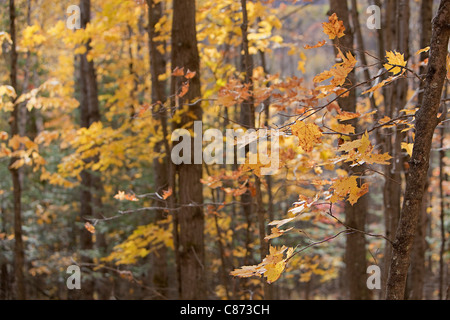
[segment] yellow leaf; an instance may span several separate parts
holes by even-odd
[[[401,144],[402,149],[406,150],[409,156],[411,157],[412,155],[413,148],[414,144],[413,143],[409,143],[403,142]]]
[[[333,185],[329,188],[333,190],[333,194],[330,200],[333,203],[343,199],[348,196],[348,200],[350,204],[354,205],[358,200],[361,196],[368,192],[368,185],[367,183],[358,188],[357,176],[351,176],[349,177],[338,178],[333,184]]]
[[[428,52],[430,50],[430,46],[428,46],[424,48],[417,51],[416,54],[417,55],[421,54],[423,52]]]
[[[322,133],[320,129],[316,124],[312,123],[306,124],[302,121],[298,120],[291,126],[292,134],[299,139],[299,146],[306,152],[311,152],[316,144],[322,143],[321,142]]]
[[[342,124],[338,123],[331,126],[331,128],[335,131],[344,134],[354,134],[355,132],[355,127],[349,124]]]
[[[284,261],[280,261],[279,263],[266,265],[265,267],[267,271],[263,274],[267,279],[267,281],[269,284],[274,282],[279,279],[286,266],[286,262]]]
[[[401,54],[395,51],[390,51],[386,52],[386,57],[389,63],[385,64],[384,63],[384,68],[395,75],[399,74],[404,72],[404,69],[398,66],[406,66],[407,62],[404,59],[404,54]],[[397,67],[392,68],[394,67],[392,66],[397,66]]]

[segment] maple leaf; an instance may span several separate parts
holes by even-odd
[[[270,246],[269,251],[270,253],[263,260],[260,264],[251,266],[244,266],[239,269],[236,269],[230,272],[231,275],[241,277],[245,277],[258,276],[265,275],[267,283],[272,283],[279,279],[282,273],[285,269],[287,261],[294,253],[294,249],[283,246],[279,249],[275,247]],[[286,251],[286,257],[283,256]]]
[[[407,62],[404,59],[404,54],[401,54],[395,51],[388,51],[386,52],[386,56],[388,63],[384,64],[384,68],[395,75],[400,74],[398,73],[402,73],[406,70],[398,66],[406,66]],[[393,69],[393,66],[397,66],[395,67]]]
[[[291,126],[292,134],[298,138],[299,142],[299,146],[306,152],[311,152],[316,144],[321,143],[321,138],[323,134],[320,129],[316,124],[312,123],[306,124],[302,121],[298,120]]]
[[[344,30],[345,32],[345,28],[342,20],[338,20],[336,13],[333,13],[329,18],[329,22],[327,23],[322,23],[324,33],[328,35],[331,40],[335,39],[336,37],[339,38],[343,37],[345,35]]]
[[[373,153],[373,147],[370,141],[368,133],[367,132],[359,139],[343,143],[340,145],[338,150],[341,152],[347,152],[347,155],[343,155],[337,159],[342,160],[349,162],[355,162],[352,166],[356,165],[360,165],[364,163],[371,164],[377,163],[378,164],[389,164],[388,160],[392,158],[388,153],[381,154],[377,154]]]
[[[348,196],[348,200],[350,204],[354,205],[358,200],[363,195],[368,192],[368,184],[366,183],[360,187],[358,187],[357,176],[346,177],[338,178],[333,184],[330,188],[334,192],[330,200],[333,203],[343,199]]]
[[[338,51],[339,51],[338,55],[342,60],[342,62],[335,64],[330,70],[326,70],[313,78],[313,82],[318,83],[326,80],[333,77],[331,81],[331,86],[324,86],[320,88],[331,89],[334,87],[342,86],[345,82],[345,80],[350,72],[351,72],[356,65],[357,61],[353,55],[349,51],[345,56],[339,48]],[[342,92],[336,92],[336,94],[341,94],[346,90],[342,89]]]

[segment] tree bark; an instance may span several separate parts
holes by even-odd
[[[179,244],[177,249],[180,256],[180,265],[182,269],[180,279],[181,299],[203,299],[206,295],[205,275],[206,271],[204,264],[204,214],[201,206],[203,202],[202,185],[200,181],[202,174],[202,164],[182,164],[177,166],[178,174],[178,191],[179,201],[181,205],[195,204],[190,207],[185,207],[177,212],[179,225]],[[196,75],[190,80],[189,91],[184,97],[178,98],[180,107],[185,104],[201,97],[200,76],[200,65],[196,33],[196,9],[195,0],[173,0],[172,42],[172,69],[179,67],[195,71]],[[196,117],[196,121],[202,121],[202,113],[201,102],[188,105],[188,112]],[[172,77],[171,90],[172,95],[176,95],[181,87],[182,77]],[[192,121],[191,117],[184,113],[179,126],[185,125]],[[193,151],[193,139],[191,145]],[[192,160],[195,153],[192,152]]]
[[[79,55],[80,65],[80,72],[79,76],[80,88],[80,127],[89,128],[92,124],[101,120],[99,108],[98,95],[98,90],[96,78],[96,74],[93,60],[89,61],[87,57],[90,50],[90,39],[86,44],[86,52]],[[100,175],[94,174],[87,170],[81,171],[81,199],[80,212],[81,222],[86,217],[91,217],[102,218],[102,203],[101,199],[103,187]],[[80,0],[80,7],[81,10],[80,15],[81,28],[85,29],[90,20],[91,4],[90,0]],[[92,250],[94,246],[92,239],[92,235],[83,227],[80,236],[80,248],[82,251]],[[95,287],[94,280],[87,280],[83,288],[81,297],[84,299],[92,299]],[[96,234],[96,247],[101,250],[106,248],[105,237],[101,234]],[[81,263],[92,263],[92,259],[87,254],[81,253]],[[99,289],[100,298],[104,299],[108,298],[109,294],[105,288]],[[84,160],[87,162],[96,162],[97,158]]]
[[[441,98],[442,90],[446,74],[446,64],[447,50],[450,33],[450,27],[448,23],[450,19],[450,0],[442,0],[436,17],[434,19],[429,62],[425,82],[424,95],[421,107],[416,114],[416,133],[412,157],[409,162],[410,166],[407,176],[403,206],[394,243],[387,285],[387,300],[400,300],[404,298],[407,273],[410,261],[410,255],[422,203],[429,165],[429,159],[433,134],[438,122],[437,116]]]
[[[155,26],[159,21],[163,14],[163,2],[156,3],[152,0],[147,0],[148,10],[148,27],[150,59],[151,89],[152,104],[154,107],[153,118],[159,122],[159,126],[163,133],[163,139],[156,144],[155,151],[158,153],[164,150],[165,155],[162,161],[158,158],[154,160],[155,190],[161,194],[163,190],[167,190],[169,185],[169,158],[170,150],[167,138],[167,113],[164,104],[166,100],[165,95],[166,81],[159,81],[158,76],[166,73],[166,60],[163,54],[156,49],[160,45],[165,46],[165,42],[155,40],[157,34],[155,30]],[[163,246],[162,248],[157,250],[154,255],[154,270],[152,282],[158,292],[163,296],[167,295],[168,280],[167,263],[167,248]],[[156,212],[156,221],[164,219],[164,213],[161,209]]]
[[[411,257],[411,263],[410,286],[411,290],[408,298],[414,300],[421,300],[423,297],[423,292],[425,273],[426,230],[427,220],[427,212],[428,202],[424,199],[415,237],[413,247],[413,251]],[[432,27],[432,11],[433,3],[430,1],[422,0],[421,4],[420,17],[421,27],[420,48],[424,48],[430,45]],[[423,89],[424,83],[420,81],[418,98],[419,104],[423,99]],[[428,58],[428,52],[422,52],[419,59],[422,61]],[[419,74],[423,75],[426,71],[425,65],[419,68]]]
[[[444,171],[445,164],[444,162],[445,152],[444,147],[445,129],[446,129],[443,123],[440,132],[440,140],[439,163],[439,185],[440,207],[440,232],[441,242],[439,256],[439,299],[443,300],[445,295],[444,291],[446,290],[445,285],[445,268],[446,270],[445,261],[446,234],[445,227],[445,218],[446,202],[444,185],[444,181],[447,181],[447,175]],[[445,100],[448,96],[447,93],[448,83],[447,79],[447,86],[445,92]],[[446,101],[442,106],[447,109]]]
[[[16,294],[18,299],[22,300],[26,299],[26,292],[24,276],[24,266],[25,262],[23,236],[22,226],[21,207],[22,188],[20,178],[20,169],[10,167],[9,169],[11,174],[13,186],[14,227],[14,236],[15,240],[14,253],[14,264],[16,287]],[[18,95],[17,70],[17,63],[18,55],[16,49],[16,29],[15,25],[16,17],[14,0],[9,0],[10,34],[12,43],[11,50],[11,66],[10,77],[11,85]],[[22,130],[20,127],[21,123],[20,118],[20,109],[19,105],[15,105],[11,115],[11,137],[19,135]],[[10,163],[11,166],[12,164],[19,159],[16,157],[12,157]]]

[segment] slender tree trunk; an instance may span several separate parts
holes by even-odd
[[[393,247],[393,251],[387,285],[387,299],[394,300],[404,299],[407,272],[410,262],[410,255],[422,203],[429,165],[429,159],[433,134],[438,122],[437,116],[441,98],[443,86],[447,70],[445,66],[450,32],[449,20],[450,22],[450,0],[442,0],[437,14],[433,21],[433,28],[429,61],[425,83],[423,102],[416,114],[416,133],[412,157],[409,162],[410,166],[407,177],[402,211]]]
[[[445,229],[445,218],[446,200],[445,196],[444,183],[447,179],[447,175],[444,171],[445,164],[444,161],[445,154],[444,145],[445,129],[445,124],[442,124],[440,131],[440,140],[439,163],[439,184],[440,206],[440,229],[441,243],[439,257],[439,299],[441,300],[445,299],[445,268],[446,270],[445,261],[446,232]],[[447,100],[448,94],[447,96],[448,79],[447,84],[445,97]],[[443,106],[446,110],[448,108],[444,101]]]
[[[181,299],[202,299],[206,297],[204,239],[204,215],[202,205],[203,201],[202,186],[200,182],[202,175],[202,164],[194,164],[193,157],[195,152],[192,152],[192,164],[182,164],[178,166],[178,191],[179,201],[181,205],[195,204],[190,207],[185,207],[177,212],[179,225],[179,246],[175,249],[179,251],[181,271],[180,279]],[[200,76],[200,65],[196,33],[196,9],[195,0],[173,0],[172,42],[172,69],[179,67],[195,71],[196,75],[190,80],[189,91],[184,97],[178,99],[180,107],[201,97]],[[201,102],[189,104],[188,112],[195,117],[197,121],[202,121],[202,113]],[[182,77],[172,77],[171,92],[174,96],[182,86]],[[183,114],[179,126],[185,125],[193,120],[189,115]],[[195,145],[191,139],[192,151]]]
[[[80,87],[80,123],[81,127],[88,128],[94,123],[101,120],[100,115],[98,97],[98,92],[95,69],[93,60],[88,60],[87,55],[91,49],[89,40],[86,44],[86,53],[79,55],[80,65],[80,73],[79,77]],[[93,217],[102,218],[102,205],[101,199],[103,188],[100,175],[94,174],[84,169],[81,173],[81,203],[80,208],[81,222],[86,217]],[[85,29],[88,23],[90,23],[91,4],[90,0],[81,0],[80,4],[81,12],[81,28]],[[92,250],[94,246],[92,239],[92,235],[83,227],[80,237],[80,249],[83,251]],[[87,280],[83,288],[81,297],[84,299],[92,299],[95,286],[94,280]],[[101,234],[96,234],[96,246],[101,250],[106,248],[105,237]],[[107,299],[109,294],[105,288],[100,288],[99,294],[101,299]],[[82,254],[81,259],[82,263],[92,263],[92,259],[87,254]],[[85,160],[87,162],[97,161],[97,158]]]
[[[367,275],[366,270],[366,258],[365,237],[363,233],[353,233],[347,235],[345,255],[346,273],[346,282],[349,292],[349,299],[356,300],[367,300],[371,298],[369,290],[367,289],[366,282]],[[334,43],[341,47],[342,53],[350,51],[354,55],[353,48],[354,44],[353,33],[349,23],[350,13],[347,4],[347,0],[330,0],[330,13],[336,13],[339,19],[343,21],[345,29],[345,36]],[[366,195],[359,199],[357,203],[353,206],[347,202],[345,204],[345,223],[349,226],[356,229],[364,231],[367,212],[368,196]],[[355,112],[357,100],[355,90],[350,90],[348,97],[340,98],[338,102],[341,108],[346,111]],[[363,174],[364,170],[363,166],[352,169],[347,167],[348,173],[359,175]],[[356,77],[354,69],[348,76],[349,83],[356,84]],[[358,133],[360,130],[356,119],[348,122],[354,126]],[[364,183],[363,179],[358,179],[361,184]]]
[[[414,241],[413,250],[411,257],[411,262],[410,287],[411,291],[408,298],[415,300],[421,300],[423,297],[423,291],[425,275],[425,264],[426,238],[427,212],[428,202],[424,199],[415,237]],[[432,26],[431,27],[432,16],[432,9],[433,5],[432,1],[422,0],[420,14],[421,29],[420,46],[422,48],[430,45]],[[419,104],[423,99],[423,91],[424,83],[420,81],[418,98]],[[422,61],[428,58],[428,52],[422,52],[419,59]],[[427,71],[424,65],[419,68],[419,74],[423,74]]]
[[[249,26],[247,7],[247,0],[241,0],[241,5],[243,16],[241,28],[242,32],[243,62],[243,71],[245,75],[245,83],[250,85],[248,90],[253,91],[253,82],[252,78],[253,74],[253,59],[249,52],[248,28]],[[261,181],[259,177],[255,175],[256,203],[256,209],[258,225],[260,248],[260,257],[262,261],[269,252],[268,244],[264,239],[266,234],[265,229],[265,217],[266,213],[263,205],[261,189]],[[241,108],[241,124],[246,126],[249,128],[254,128],[256,120],[255,117],[255,108],[253,95],[251,94],[249,98],[242,103]],[[263,280],[264,299],[272,299],[272,287]],[[245,195],[242,197],[243,201],[247,201],[251,202],[252,198],[248,190]],[[251,210],[251,205],[249,205],[249,209]]]
[[[157,35],[155,30],[155,26],[159,21],[163,14],[163,2],[156,3],[152,0],[147,0],[148,8],[148,26],[150,59],[150,66],[152,86],[151,96],[155,111],[153,115],[154,119],[160,123],[160,127],[163,133],[163,137],[161,141],[157,143],[155,151],[160,152],[164,150],[165,155],[162,161],[158,158],[154,160],[155,190],[161,194],[163,190],[167,190],[169,185],[169,158],[170,150],[167,139],[167,113],[164,104],[166,100],[165,95],[166,81],[161,81],[157,78],[166,72],[166,60],[163,54],[156,48],[161,45],[165,47],[165,42],[157,41],[155,39]],[[161,295],[166,296],[168,284],[167,259],[167,248],[163,246],[162,248],[157,250],[154,255],[154,270],[152,282],[156,289]],[[162,220],[165,213],[161,210],[156,212],[156,221]]]
[[[385,173],[386,177],[384,191],[385,220],[386,236],[392,240],[397,229],[401,209],[402,177],[404,159],[402,152],[401,143],[404,137],[403,127],[399,126],[389,131],[391,131],[385,137],[384,145],[385,151],[390,153],[393,159],[390,165],[385,167]],[[408,46],[409,38],[409,0],[397,0],[399,1],[388,0],[386,10],[386,17],[387,27],[385,31],[385,47],[387,51],[395,50],[403,54],[406,62],[409,58],[409,50]],[[385,90],[385,114],[391,118],[397,117],[399,113],[405,106],[408,87],[408,78],[397,79],[398,81],[395,86],[391,86]],[[392,247],[387,245],[385,248],[384,263],[384,279],[388,279],[387,278],[392,252]]]
[[[4,252],[6,252],[6,248],[2,242],[0,257],[0,300],[5,300],[9,299],[10,295],[10,279],[8,268],[8,260]],[[4,206],[5,202],[3,196],[0,198],[1,202],[0,206],[1,220],[2,222],[0,232],[6,234],[7,232],[7,225],[6,227],[7,221],[6,209]]]
[[[21,200],[22,192],[20,178],[20,169],[10,167],[10,172],[12,177],[13,189],[14,224],[14,235],[15,239],[14,254],[14,263],[16,287],[16,294],[18,299],[26,299],[26,293],[24,275],[24,267],[25,263],[21,211]],[[9,3],[10,25],[10,34],[12,42],[11,53],[11,66],[10,77],[11,85],[16,91],[18,94],[17,73],[17,61],[18,57],[16,49],[16,30],[15,25],[16,17],[14,0],[10,0]],[[15,105],[11,115],[11,136],[20,135],[21,128],[20,127],[20,121],[19,106]],[[18,157],[13,157],[11,160],[10,165],[17,161]]]

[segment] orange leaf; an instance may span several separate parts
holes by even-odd
[[[177,67],[173,70],[172,75],[172,76],[176,76],[175,77],[179,76],[183,76],[184,74],[184,67],[181,68]]]
[[[162,196],[164,200],[165,200],[172,195],[173,192],[172,187],[168,187],[170,188],[166,191],[167,190],[163,190],[163,194]]]
[[[330,39],[335,39],[336,37],[340,38],[344,36],[345,27],[344,26],[343,21],[339,20],[335,12],[329,18],[329,22],[327,23],[323,23],[323,29],[324,33],[328,35]]]
[[[90,233],[94,234],[95,232],[95,228],[90,222],[86,222],[84,226],[85,226],[85,227]]]
[[[302,121],[296,121],[294,125],[291,126],[292,134],[298,137],[299,141],[299,144],[305,152],[311,152],[315,144],[321,143],[322,133],[320,129],[316,124],[312,123],[306,124]]]
[[[319,41],[316,45],[310,46],[311,45],[306,45],[305,44],[304,49],[308,50],[309,49],[318,48],[323,46],[327,43],[326,42],[324,39],[323,41]]]
[[[188,92],[189,88],[189,83],[188,81],[184,83],[183,84],[181,90],[181,91],[178,95],[178,97],[183,97]]]
[[[188,79],[193,79],[191,78],[195,77],[196,73],[196,71],[190,71],[189,68],[185,75],[185,78]]]
[[[344,111],[342,111],[338,114],[340,115],[336,115],[336,119],[343,121],[350,120],[358,117],[362,115],[359,113],[355,113]]]

